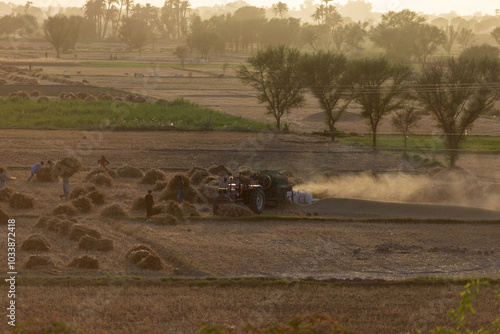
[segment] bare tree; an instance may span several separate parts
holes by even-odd
[[[448,28],[442,30],[445,37],[444,38],[442,43],[443,49],[447,52],[448,56],[450,56],[453,45],[458,34],[458,31],[452,26],[450,25],[446,27]]]
[[[460,28],[457,38],[457,42],[461,45],[463,49],[467,49],[472,43],[475,35],[472,29],[462,28],[461,30]]]
[[[253,56],[248,59],[249,66],[241,65],[237,74],[244,84],[248,84],[257,90],[257,98],[259,102],[266,104],[268,114],[273,115],[276,120],[276,127],[280,129],[280,122],[281,118],[285,113],[289,113],[292,108],[296,108],[302,106],[304,100],[303,91],[303,84],[299,77],[298,68],[298,63],[300,59],[300,53],[297,49],[291,48],[282,45],[277,47],[269,47],[264,50],[260,50]]]
[[[408,157],[407,152],[407,139],[410,132],[411,128],[415,126],[421,118],[418,113],[413,106],[409,106],[401,110],[396,111],[392,119],[392,127],[397,131],[402,134],[404,141],[404,146],[403,157],[406,158]]]

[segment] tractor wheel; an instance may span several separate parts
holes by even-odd
[[[249,205],[250,209],[256,213],[260,213],[263,211],[265,204],[265,194],[263,190],[261,189],[257,189],[251,193],[250,196],[249,201]]]
[[[262,187],[265,191],[266,190],[271,186],[272,182],[272,180],[270,176],[268,175],[262,175],[258,177],[258,182]]]

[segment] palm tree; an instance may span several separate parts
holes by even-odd
[[[104,38],[106,34],[107,28],[109,21],[113,21],[114,17],[118,14],[116,6],[113,4],[118,3],[118,0],[104,0],[107,5],[107,7],[105,11],[105,21],[104,28],[102,33],[102,37]]]
[[[282,20],[283,18],[283,14],[285,14],[287,13],[289,9],[287,4],[280,1],[280,2],[277,3],[272,5],[273,12],[275,15],[279,15]]]
[[[129,12],[133,6],[134,2],[134,0],[123,0],[125,5],[126,13],[126,17],[130,16],[129,15]]]
[[[104,0],[88,0],[84,6],[84,12],[86,17],[90,20],[94,22],[97,36],[101,37],[102,27],[102,20],[105,15],[106,9]]]

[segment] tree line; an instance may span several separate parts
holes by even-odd
[[[466,137],[467,132],[479,116],[493,108],[499,86],[500,65],[497,48],[494,57],[480,47],[472,47],[457,57],[448,56],[425,63],[420,70],[416,71],[408,64],[389,61],[386,56],[372,58],[368,57],[349,59],[342,53],[336,53],[330,50],[321,50],[310,53],[304,53],[295,48],[283,45],[269,47],[258,51],[248,59],[248,64],[240,66],[237,73],[242,82],[256,89],[258,101],[266,106],[267,112],[276,119],[276,127],[280,129],[282,116],[294,108],[303,106],[305,90],[309,90],[319,104],[325,115],[325,122],[329,129],[329,133],[333,142],[337,133],[335,126],[351,102],[355,102],[362,108],[361,115],[366,119],[372,133],[372,148],[375,152],[377,145],[377,131],[380,120],[394,113],[392,123],[405,137],[419,118],[416,108],[420,107],[432,114],[441,130],[449,161],[450,167],[454,167],[459,154],[459,147]]]

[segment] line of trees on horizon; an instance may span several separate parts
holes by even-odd
[[[365,118],[372,133],[372,150],[377,151],[377,130],[381,120],[393,114],[392,126],[406,138],[410,130],[419,120],[417,106],[431,113],[442,132],[450,167],[454,167],[458,158],[460,145],[464,142],[467,132],[481,115],[493,108],[500,86],[500,65],[498,47],[493,55],[488,47],[480,46],[471,47],[457,57],[447,56],[427,62],[418,71],[408,64],[389,61],[387,57],[368,57],[348,59],[344,54],[321,50],[310,53],[304,53],[295,48],[279,45],[260,50],[248,59],[248,64],[239,66],[237,74],[243,83],[252,86],[256,91],[258,101],[266,106],[267,112],[276,119],[276,128],[281,129],[281,118],[293,109],[302,107],[305,99],[304,94],[307,89],[318,102],[325,115],[325,122],[329,129],[329,133],[333,142],[337,133],[335,125],[342,116],[350,103],[355,102],[361,107],[361,115]]]

